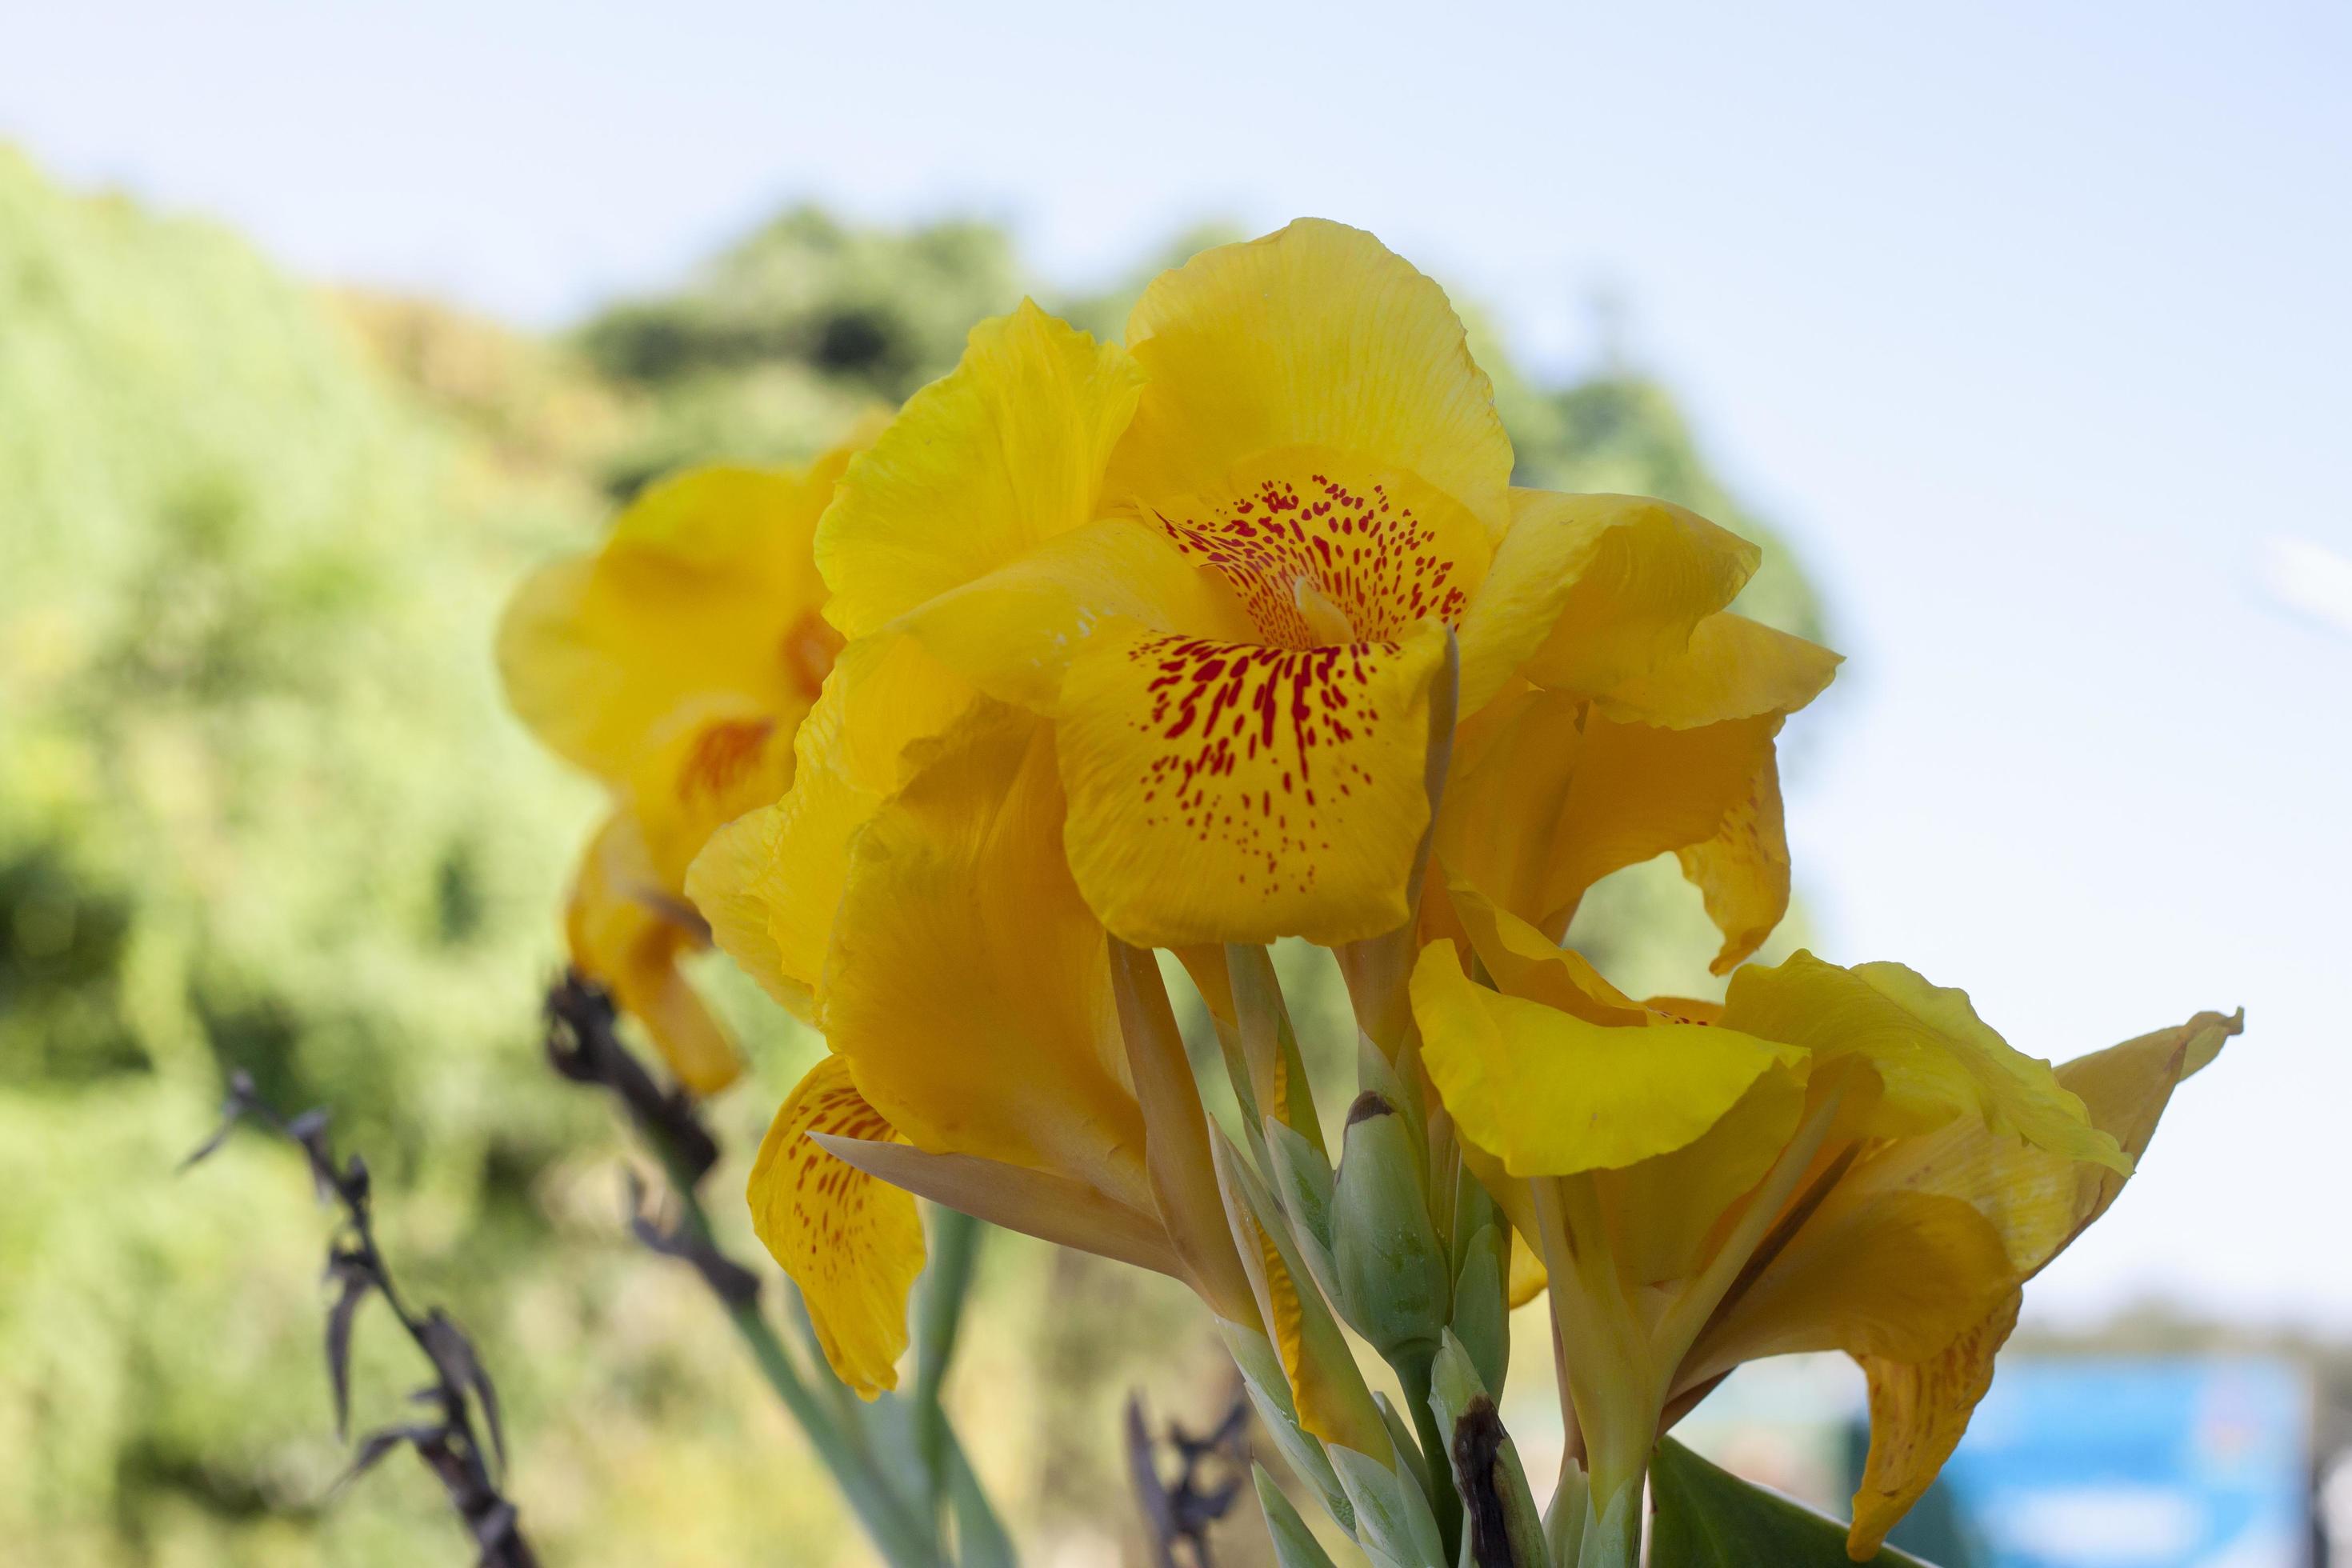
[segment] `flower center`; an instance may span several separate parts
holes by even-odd
[[[1454,624],[1486,563],[1487,547],[1482,528],[1466,510],[1415,476],[1349,453],[1299,446],[1267,452],[1237,466],[1221,491],[1149,509],[1151,515],[1185,554],[1216,570],[1231,585],[1268,645],[1300,649],[1391,641],[1405,627],[1432,616]]]

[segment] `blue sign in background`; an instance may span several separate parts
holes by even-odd
[[[2256,1358],[2116,1359],[2005,1361],[1945,1473],[1946,1495],[1985,1568],[2303,1568],[2309,1560],[2310,1405],[2306,1379],[2292,1363]]]

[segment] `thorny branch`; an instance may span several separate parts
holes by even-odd
[[[1248,1433],[1249,1404],[1238,1382],[1227,1412],[1215,1427],[1196,1436],[1171,1420],[1164,1439],[1179,1458],[1179,1474],[1172,1488],[1163,1481],[1139,1392],[1130,1395],[1126,1413],[1126,1436],[1131,1479],[1143,1517],[1153,1568],[1182,1568],[1175,1551],[1180,1542],[1189,1548],[1191,1568],[1214,1568],[1209,1539],[1210,1527],[1227,1515],[1249,1469]],[[1223,1474],[1213,1483],[1204,1479],[1220,1470]]]
[[[433,1367],[434,1381],[411,1397],[435,1413],[433,1419],[384,1426],[362,1437],[338,1490],[405,1444],[440,1480],[477,1545],[482,1568],[536,1568],[538,1560],[520,1531],[517,1510],[496,1484],[507,1458],[498,1398],[491,1380],[465,1331],[437,1306],[418,1314],[402,1296],[383,1258],[373,1229],[371,1181],[365,1162],[356,1152],[339,1164],[328,1137],[328,1111],[315,1108],[288,1121],[260,1097],[248,1073],[233,1072],[219,1129],[182,1164],[183,1171],[216,1152],[241,1121],[256,1121],[303,1150],[320,1201],[339,1205],[341,1213],[330,1242],[325,1279],[337,1288],[325,1329],[325,1352],[339,1437],[348,1436],[350,1347],[356,1313],[371,1295],[379,1296]],[[486,1428],[490,1441],[487,1453],[478,1434]]]

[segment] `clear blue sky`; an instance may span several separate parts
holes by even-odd
[[[2248,1005],[2250,1034],[2168,1118],[2147,1174],[2035,1296],[2038,1310],[2079,1316],[2147,1290],[2352,1331],[2352,1035],[2341,997],[2352,933],[2352,8],[2341,4],[1289,6],[1263,0],[1169,5],[216,4],[23,7],[0,50],[0,128],[60,174],[219,214],[309,272],[435,290],[526,321],[558,323],[614,290],[658,284],[783,200],[813,195],[871,217],[971,211],[1009,220],[1046,275],[1091,282],[1203,213],[1268,226],[1307,212],[1364,225],[1484,303],[1537,363],[1569,371],[1591,354],[1595,291],[1621,298],[1628,350],[1681,390],[1718,466],[1786,527],[1835,601],[1847,689],[1791,810],[1794,847],[1832,958],[1897,957],[1973,993],[1986,1016],[2035,1053],[2063,1058],[2211,1005]]]

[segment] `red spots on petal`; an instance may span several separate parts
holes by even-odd
[[[1159,524],[1187,555],[1217,570],[1232,586],[1267,642],[1300,650],[1326,644],[1299,607],[1295,584],[1303,577],[1345,616],[1356,639],[1377,642],[1391,638],[1405,626],[1433,615],[1455,625],[1467,601],[1463,590],[1450,582],[1456,566],[1440,547],[1437,529],[1391,497],[1382,482],[1358,489],[1318,472],[1299,483],[1281,477],[1262,480],[1251,493],[1203,512],[1154,513]]]

